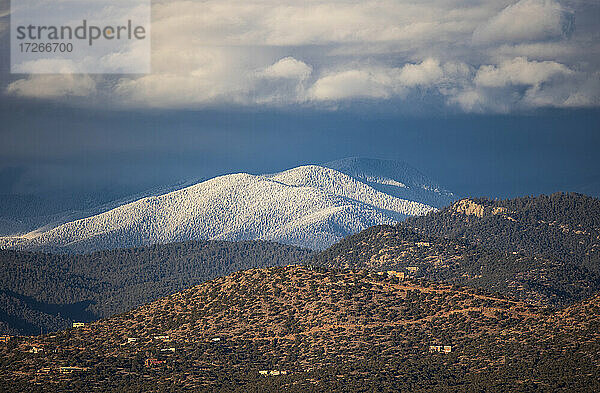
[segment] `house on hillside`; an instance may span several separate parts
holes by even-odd
[[[144,363],[146,367],[150,367],[158,365],[164,364],[167,362],[164,360],[159,360],[155,358],[147,358]]]
[[[429,352],[447,353],[451,353],[452,351],[452,346],[444,345],[446,346],[438,345],[430,345],[429,348]]]
[[[64,367],[60,367],[59,372],[62,374],[70,374],[74,372],[80,372],[87,371],[88,368],[84,367],[70,366],[62,366]]]
[[[400,280],[404,280],[405,276],[405,272],[401,272],[390,270],[391,271],[387,271],[388,278],[389,277],[395,277]]]
[[[34,346],[28,351],[26,352],[30,353],[37,354],[44,351],[44,349],[40,347],[36,347]]]
[[[409,266],[406,268],[409,273],[414,274],[417,272],[418,272],[419,268],[418,266]]]
[[[81,322],[73,322],[72,325],[73,328],[77,328],[85,326],[85,323]]]
[[[260,375],[267,376],[274,376],[287,375],[288,372],[284,370],[260,370],[259,373]]]

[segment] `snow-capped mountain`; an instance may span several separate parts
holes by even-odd
[[[416,201],[440,208],[449,205],[458,198],[454,194],[431,180],[414,168],[403,162],[397,161],[354,157],[342,159],[324,164],[324,166],[346,174],[357,179],[382,192],[403,199]]]
[[[402,220],[408,216],[425,214],[444,204],[452,195],[404,164],[375,160],[347,159],[326,164],[322,166],[308,165],[269,175],[234,174],[222,176],[162,195],[143,198],[94,216],[69,222],[44,232],[36,231],[22,237],[3,239],[3,247],[56,250],[78,252],[198,239],[244,240],[257,239],[274,241],[317,249],[322,249],[348,235],[377,224],[391,224]]]

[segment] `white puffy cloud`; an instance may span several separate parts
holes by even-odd
[[[301,61],[289,56],[279,60],[265,68],[257,71],[250,82],[252,84],[251,97],[248,98],[258,104],[264,104],[280,106],[304,101],[306,96],[306,89],[308,84],[308,80],[312,72],[312,67]]]
[[[24,79],[19,79],[9,84],[6,90],[8,94],[17,96],[43,98],[57,98],[66,96],[83,97],[93,94],[96,90],[96,83],[90,76],[77,74],[59,74],[57,75],[32,75]]]
[[[600,105],[600,72],[590,77],[579,74],[574,74],[568,84],[557,84],[539,85],[533,86],[527,90],[523,98],[523,103],[531,107],[551,106],[556,107],[588,107]]]
[[[390,74],[395,70],[348,70],[324,76],[315,82],[310,92],[310,97],[315,100],[339,100],[357,98],[386,98],[390,97],[394,88],[393,78]]]
[[[474,81],[476,85],[487,87],[503,87],[509,85],[536,85],[547,81],[556,76],[567,75],[573,74],[573,71],[564,65],[553,61],[545,61],[541,62],[535,61],[530,61],[522,56],[514,59],[503,62],[497,66],[491,65],[481,66],[477,72]]]
[[[463,88],[448,95],[448,102],[455,105],[468,112],[508,112],[521,109],[544,107],[587,107],[600,105],[600,74],[591,75],[578,71],[572,70],[560,63],[549,61],[530,61],[525,58],[516,58],[497,65],[482,65],[477,71],[472,81],[464,84]]]
[[[507,92],[492,92],[481,89],[473,88],[466,88],[468,89],[461,90],[450,96],[448,100],[450,104],[456,105],[466,112],[482,113],[490,111],[502,113],[508,112],[514,104],[514,97],[506,97],[503,95]]]
[[[547,106],[598,106],[598,71],[600,67],[600,29],[592,15],[600,11],[600,3],[578,0],[399,0],[310,0],[304,1],[276,0],[154,0],[153,5],[152,38],[152,73],[147,75],[124,75],[117,80],[86,87],[54,88],[54,95],[46,94],[48,84],[39,79],[40,89],[18,88],[19,94],[45,98],[103,91],[121,106],[172,108],[195,108],[226,104],[318,106],[325,102],[398,100],[396,107],[418,95],[426,104],[429,96],[438,105],[440,98],[448,105],[463,111],[507,111]],[[17,86],[31,84],[28,78],[7,83],[6,93],[17,94]]]
[[[416,64],[406,64],[401,67],[368,67],[345,70],[327,74],[316,81],[310,90],[310,98],[314,100],[344,100],[358,98],[389,98],[393,96],[404,96],[410,88],[419,87],[431,87],[440,84],[445,76],[444,69],[437,60],[430,58]],[[456,70],[457,65],[448,65],[447,70],[451,72]]]
[[[405,86],[410,86],[429,85],[438,81],[443,77],[443,71],[438,61],[431,59],[427,59],[419,64],[407,64],[400,70],[399,81]]]
[[[573,28],[573,14],[555,0],[523,0],[510,5],[475,30],[473,36],[474,41],[486,43],[493,42],[524,42],[559,38],[569,35]]]
[[[305,79],[312,73],[312,67],[303,62],[291,57],[286,57],[269,66],[262,71],[261,75],[267,78],[278,79],[278,78]]]
[[[114,89],[115,97],[125,103],[137,106],[162,107],[183,107],[187,108],[218,103],[224,103],[229,102],[242,103],[251,87],[250,76],[254,73],[250,69],[254,67],[244,63],[245,55],[223,48],[204,48],[200,50],[191,49],[183,51],[174,50],[168,46],[159,47],[153,58],[153,73],[138,77],[124,77],[119,80]]]

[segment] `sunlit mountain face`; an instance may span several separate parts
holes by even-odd
[[[398,223],[409,216],[426,214],[453,201],[454,195],[403,162],[353,158],[327,163],[322,166],[314,165],[302,166],[278,173],[265,175],[233,174],[219,177],[164,194],[149,196],[90,217],[65,223],[52,228],[44,227],[24,235],[3,238],[4,245],[8,247],[85,252],[97,250],[190,240],[267,240],[316,249],[325,248],[344,237],[373,225]]]

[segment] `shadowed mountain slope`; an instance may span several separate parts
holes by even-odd
[[[211,241],[197,241],[99,252],[81,255],[58,255],[5,250],[0,252],[0,333],[39,334],[41,330],[45,332],[66,328],[74,321],[90,321],[122,312],[213,278],[249,268],[287,265],[301,262],[310,255],[312,251],[274,243],[257,241],[237,242]]]

